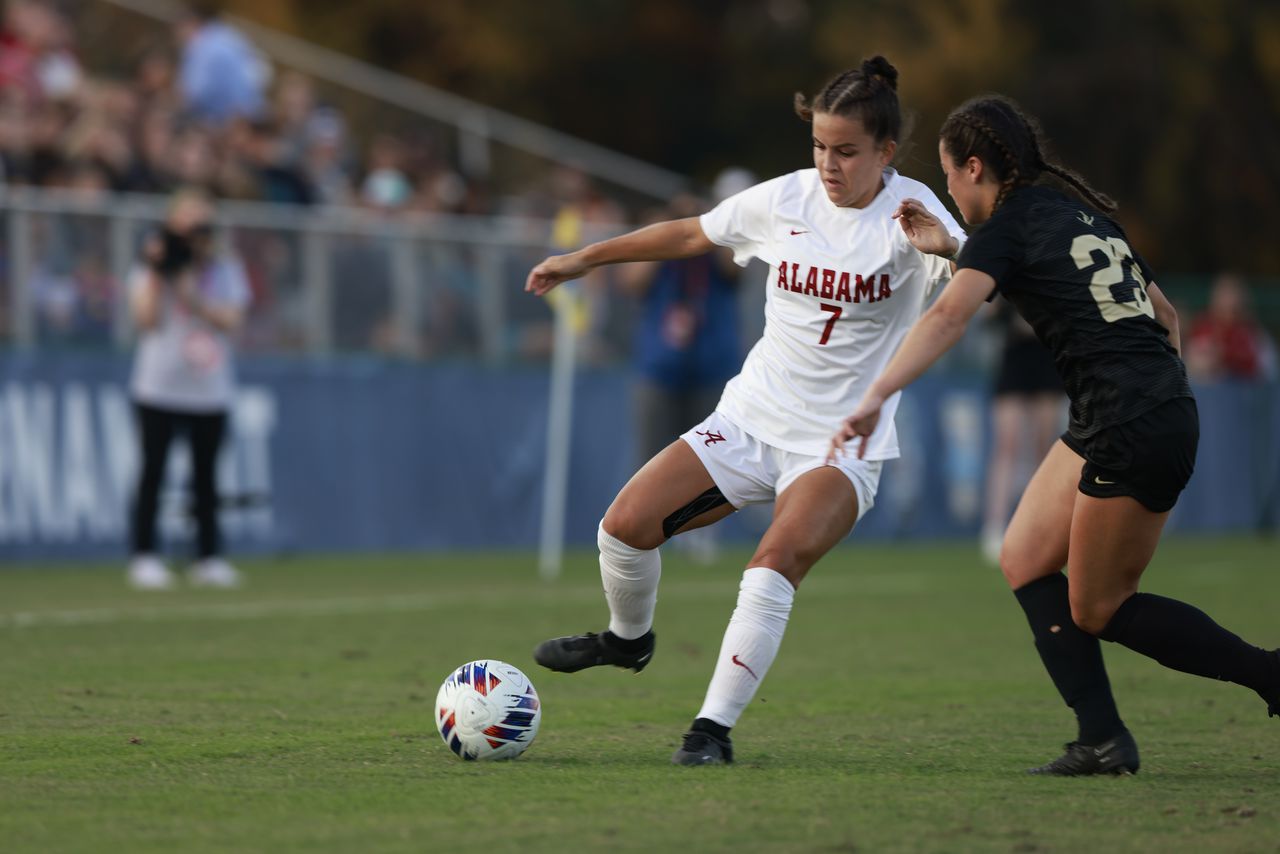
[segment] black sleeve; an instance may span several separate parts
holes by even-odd
[[[1020,217],[1005,215],[994,217],[975,231],[962,248],[956,263],[957,269],[972,268],[991,276],[997,284],[990,300],[1013,272],[1023,265],[1025,256],[1025,234]]]

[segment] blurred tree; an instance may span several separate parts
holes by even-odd
[[[228,0],[229,10],[472,98],[706,180],[727,165],[745,165],[766,176],[808,164],[807,132],[790,111],[794,91],[815,92],[831,75],[873,53],[883,53],[900,68],[903,102],[918,113],[914,149],[899,161],[903,170],[941,189],[933,135],[949,109],[973,94],[1002,90],[1040,117],[1061,158],[1122,202],[1121,217],[1135,242],[1158,269],[1210,271],[1223,267],[1280,274],[1276,188],[1280,186],[1280,4],[1237,0],[1078,0],[1070,4],[983,0],[741,0],[552,0],[548,2],[441,0],[419,3],[390,0]]]

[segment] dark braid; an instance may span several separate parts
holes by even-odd
[[[1043,154],[1043,135],[1036,121],[1021,110],[1015,102],[1002,96],[992,95],[972,99],[954,110],[943,125],[940,135],[949,154],[956,163],[962,163],[974,155],[982,160],[1001,184],[994,204],[996,210],[1014,189],[1036,183],[1046,171],[1061,180],[1097,209],[1109,215],[1117,209],[1116,203],[1108,196],[1092,188],[1083,177],[1058,163],[1049,161]]]
[[[1000,168],[997,168],[993,160],[992,169],[1000,179],[1000,186],[995,200],[994,209],[998,209],[1010,192],[1019,187],[1031,184],[1034,178],[1028,179],[1024,176],[1024,169],[1020,168],[1021,160],[1001,136],[976,114],[956,115],[956,120],[976,133],[985,144],[998,151]]]
[[[805,121],[811,121],[815,112],[859,119],[867,132],[878,144],[890,140],[899,141],[903,135],[903,119],[896,92],[898,72],[883,56],[875,56],[863,61],[859,68],[846,70],[834,78],[810,101],[801,92],[794,95],[794,106],[796,114]]]

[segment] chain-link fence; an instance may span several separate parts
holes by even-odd
[[[528,269],[552,251],[552,223],[535,219],[434,216],[389,218],[360,209],[311,209],[224,201],[218,205],[216,223],[221,251],[232,253],[242,261],[252,290],[252,304],[239,340],[244,355],[292,355],[371,354],[410,359],[464,359],[496,364],[543,360],[550,355],[552,316],[545,303],[522,292]],[[133,340],[124,286],[145,238],[164,219],[166,199],[146,196],[85,197],[63,191],[0,190],[0,344],[20,350],[104,350],[128,348]],[[605,270],[598,281],[584,282],[588,318],[586,358],[609,363],[625,356],[629,322]]]

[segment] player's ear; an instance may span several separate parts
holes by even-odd
[[[965,173],[974,184],[979,183],[985,173],[985,165],[981,159],[976,156],[970,156],[965,163]]]
[[[887,166],[892,162],[896,152],[897,144],[896,140],[888,139],[880,150],[882,166]]]

